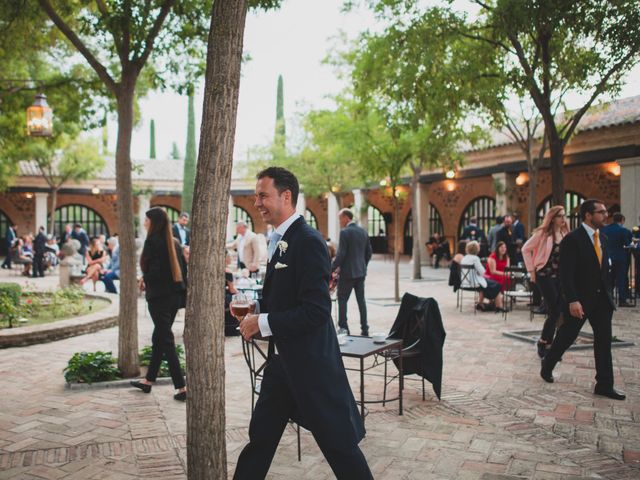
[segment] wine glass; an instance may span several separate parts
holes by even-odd
[[[245,316],[251,312],[252,308],[252,303],[248,296],[243,293],[238,293],[233,296],[230,305],[231,314],[237,318],[241,323]]]

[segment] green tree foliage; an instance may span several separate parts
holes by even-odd
[[[155,127],[155,123],[154,119],[151,119],[150,124],[150,153],[149,158],[151,159],[155,159],[156,157],[156,146]]]
[[[282,75],[279,75],[277,85],[276,121],[275,126],[274,145],[284,151],[286,147],[286,130],[284,114],[284,102],[283,79]]]
[[[195,123],[194,94],[193,89],[190,89],[188,96],[188,115],[187,136],[184,165],[183,177],[182,200],[182,210],[186,212],[191,213],[193,198],[193,194],[196,171],[196,140]]]
[[[172,144],[172,148],[171,153],[170,155],[172,159],[177,160],[181,159],[181,155],[177,143],[174,141]]]

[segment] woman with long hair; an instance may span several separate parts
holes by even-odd
[[[103,269],[103,265],[108,258],[108,256],[105,251],[102,243],[99,237],[93,237],[90,241],[90,246],[85,255],[86,257],[86,265],[85,276],[80,281],[81,285],[90,280],[93,281],[94,290],[100,274]]]
[[[538,355],[543,358],[551,346],[554,336],[557,322],[562,314],[562,301],[560,291],[559,265],[560,259],[560,242],[569,231],[566,220],[566,214],[563,206],[558,205],[550,208],[546,214],[541,225],[533,231],[531,238],[522,246],[522,253],[526,267],[532,282],[538,284],[547,308],[547,316],[537,345]]]
[[[171,328],[178,310],[181,306],[185,294],[186,284],[186,267],[180,243],[172,235],[171,223],[165,210],[160,207],[153,207],[145,213],[144,227],[148,231],[140,260],[140,266],[144,277],[140,287],[144,289],[149,310],[154,326],[152,338],[152,358],[145,378],[138,381],[130,381],[131,385],[148,394],[156,379],[161,362],[166,357],[174,386],[177,391],[174,395],[174,399],[182,401],[186,400],[186,389]]]
[[[495,281],[501,285],[503,291],[505,291],[507,284],[507,276],[505,272],[505,268],[510,266],[510,259],[509,259],[507,246],[504,241],[497,242],[495,250],[490,255],[487,259],[487,271],[485,274],[486,277]]]

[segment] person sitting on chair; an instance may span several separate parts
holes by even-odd
[[[485,278],[484,275],[486,271],[482,264],[478,255],[481,247],[477,241],[469,241],[466,246],[466,254],[461,261],[461,266],[474,266],[463,280],[461,284],[461,288],[478,288],[479,292],[479,301],[477,308],[482,311],[485,311],[484,298],[495,302],[496,311],[503,311],[503,298],[501,292],[501,285],[494,280]]]

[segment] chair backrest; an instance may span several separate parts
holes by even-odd
[[[526,268],[522,267],[512,266],[507,266],[504,271],[506,278],[506,291],[515,291],[518,284],[521,284],[526,291],[526,287],[524,282],[517,281],[525,278],[527,272]]]
[[[474,265],[460,265],[460,270],[461,278],[460,282],[461,288],[471,288],[475,289],[480,288],[480,286],[477,280],[477,277]]]
[[[253,409],[254,403],[253,399],[255,394],[259,394],[259,383],[262,379],[264,368],[266,367],[267,359],[267,353],[260,344],[255,340],[248,342],[242,339],[243,353],[245,361],[249,369],[252,394],[252,411]]]
[[[401,305],[389,335],[389,337],[396,339],[402,339],[404,347],[412,346],[422,338],[425,329],[424,320],[422,313],[426,299],[415,296],[411,294],[405,293],[402,298]]]

